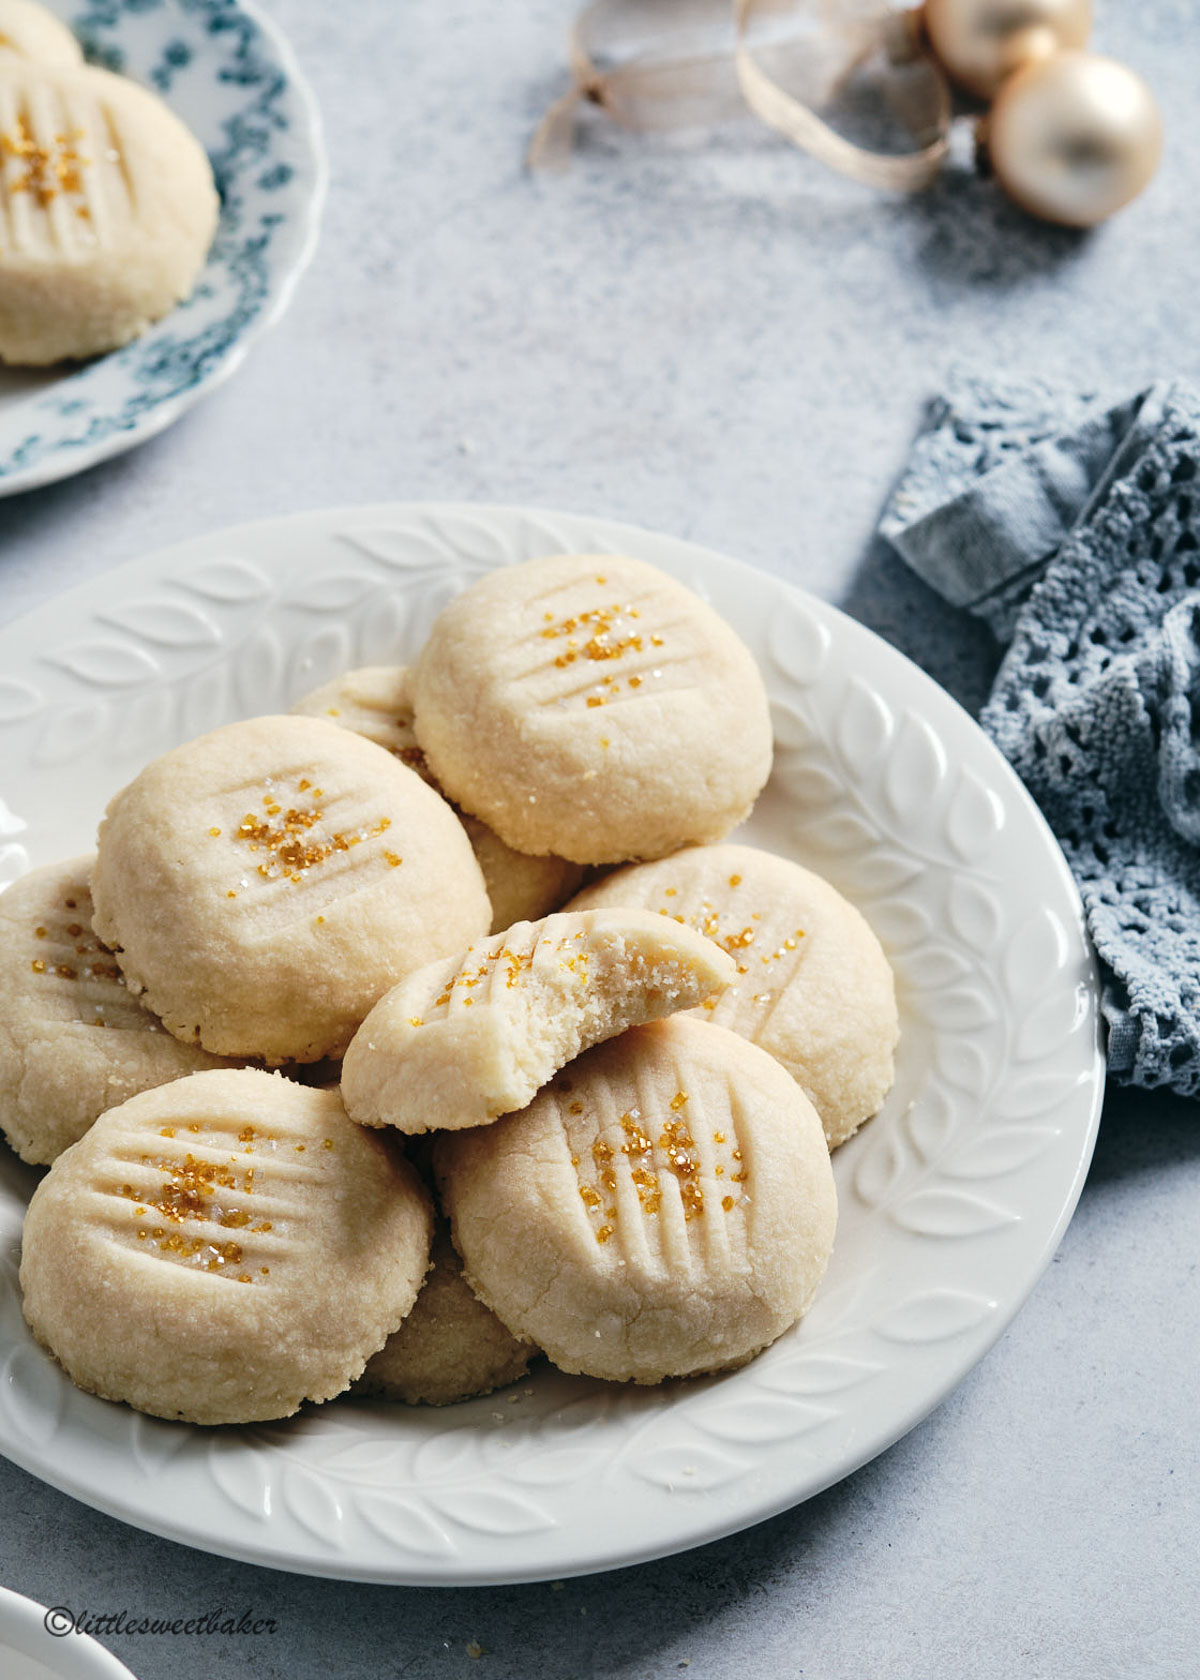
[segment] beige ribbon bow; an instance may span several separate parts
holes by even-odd
[[[938,174],[948,149],[952,102],[945,75],[924,47],[918,11],[877,11],[877,0],[731,0],[652,0],[595,0],[576,19],[567,44],[572,85],[548,110],[531,143],[527,161],[534,168],[566,168],[573,146],[579,107],[584,100],[600,105],[616,122],[634,129],[665,129],[720,121],[748,107],[759,119],[835,170],[867,184],[904,192],[926,188]],[[859,72],[874,62],[879,67],[882,99],[918,143],[916,152],[878,152],[847,139],[818,114]],[[769,18],[785,23],[785,29],[751,31]]]

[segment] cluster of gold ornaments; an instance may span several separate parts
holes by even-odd
[[[1120,63],[1085,50],[1092,22],[1090,0],[924,0],[921,17],[930,48],[954,83],[991,106],[980,130],[995,176],[1007,193],[1031,215],[1083,229],[1101,222],[1133,199],[1153,177],[1162,149],[1162,126],[1156,102],[1141,78]]]

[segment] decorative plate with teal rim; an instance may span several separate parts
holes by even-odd
[[[130,345],[92,361],[45,370],[0,369],[0,496],[25,490],[74,474],[159,432],[237,367],[254,339],[281,316],[315,245],[327,171],[316,104],[280,31],[245,0],[46,0],[78,35],[88,59],[154,88],[197,135],[209,154],[222,200],[218,233],[192,297]]]

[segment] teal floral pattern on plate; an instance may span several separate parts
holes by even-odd
[[[142,82],[159,93],[196,133],[209,153],[222,200],[218,234],[192,297],[132,344],[90,363],[42,372],[0,369],[0,496],[31,488],[80,471],[157,433],[237,367],[253,340],[280,317],[315,244],[326,173],[316,105],[280,32],[243,0],[49,0],[52,8],[75,30],[89,60]]]

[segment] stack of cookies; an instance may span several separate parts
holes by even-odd
[[[210,1424],[279,1418],[352,1387],[410,1402],[449,1403],[516,1379],[540,1353],[564,1370],[641,1384],[736,1367],[774,1340],[804,1314],[829,1260],[837,1211],[829,1153],[878,1108],[890,1084],[898,1024],[891,970],[862,916],[825,882],[788,860],[726,841],[768,779],[772,749],[767,697],[750,653],[709,606],[665,574],[630,558],[562,555],[493,572],[446,608],[414,668],[354,671],[279,715],[229,725],[158,758],[110,802],[94,856],[34,872],[0,897],[0,1126],[23,1159],[51,1165],[27,1212],[21,1276],[30,1327],[80,1387],[156,1415]]]

